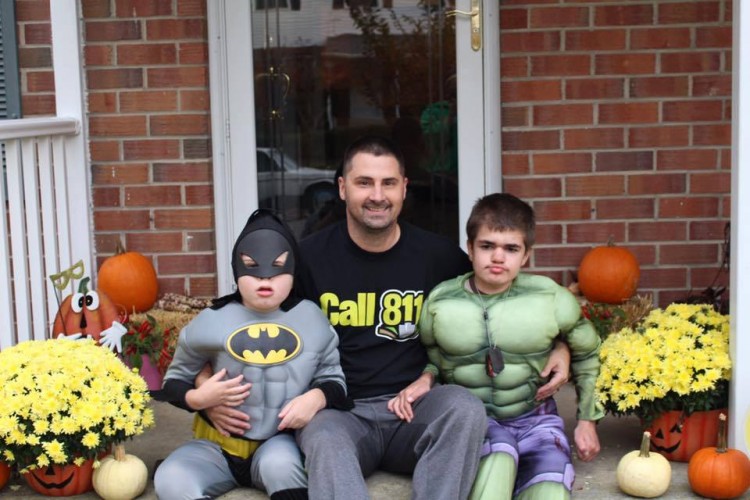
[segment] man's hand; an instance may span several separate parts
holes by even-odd
[[[186,393],[186,402],[193,409],[200,410],[219,405],[226,405],[232,407],[240,405],[248,395],[252,384],[248,383],[243,383],[245,377],[241,374],[231,379],[223,380],[226,375],[227,369],[222,369],[216,373],[203,383],[197,389],[192,389]]]
[[[250,419],[249,415],[232,407],[224,405],[219,405],[210,408],[206,408],[204,412],[214,426],[222,435],[227,436],[231,434],[241,435],[251,428]]]
[[[551,396],[559,390],[569,379],[570,367],[570,351],[566,343],[560,341],[556,341],[547,363],[541,373],[541,377],[545,378],[552,374],[552,378],[544,385],[539,388],[536,394],[536,400],[540,401]]]
[[[279,432],[285,429],[299,429],[307,425],[317,412],[324,408],[326,404],[326,399],[323,391],[317,388],[313,388],[305,393],[296,397],[286,404],[278,415],[281,421],[278,427]]]
[[[411,422],[413,418],[413,411],[412,404],[429,391],[433,385],[434,379],[433,375],[425,372],[414,382],[401,391],[393,398],[388,402],[387,406],[388,410],[396,414],[396,416],[407,422]]]
[[[596,423],[593,421],[579,420],[574,431],[574,436],[578,458],[584,462],[588,462],[596,458],[600,451],[600,445],[596,429]]]

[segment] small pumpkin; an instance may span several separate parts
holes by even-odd
[[[9,480],[11,472],[11,468],[7,463],[0,461],[0,490],[6,485]]]
[[[592,249],[585,254],[579,266],[578,273],[578,284],[581,292],[590,302],[614,304],[620,304],[634,295],[637,289],[640,276],[640,266],[634,254],[624,247],[616,246],[611,239],[606,246],[599,246]]]
[[[66,465],[51,465],[30,470],[22,474],[29,487],[38,493],[47,496],[62,497],[79,495],[92,490],[92,480],[93,460],[87,460],[80,466],[72,464]]]
[[[124,308],[128,314],[144,312],[150,309],[156,301],[158,293],[158,282],[156,272],[150,260],[141,253],[133,251],[126,251],[119,241],[114,255],[104,260],[98,272],[98,286],[112,299],[114,303]]]
[[[57,339],[61,334],[66,336],[81,333],[83,337],[91,337],[98,342],[102,332],[112,326],[114,321],[123,322],[124,316],[121,312],[102,290],[88,290],[89,277],[86,277],[80,281],[77,293],[67,296],[61,304],[53,324],[52,337]]]
[[[719,420],[718,443],[716,447],[708,447],[698,450],[691,458],[688,465],[688,477],[689,483],[694,492],[701,496],[716,499],[727,499],[739,497],[750,488],[750,459],[740,450],[728,448],[726,432],[726,415],[720,414]]]
[[[102,460],[93,475],[93,486],[97,494],[105,500],[130,500],[139,496],[146,488],[148,477],[147,467],[141,459],[131,454],[127,454],[123,445],[115,445],[113,453]]]
[[[616,469],[616,476],[619,487],[628,495],[645,498],[655,498],[665,493],[669,487],[671,480],[671,465],[664,457],[657,453],[650,453],[650,433],[647,431],[643,433],[640,449],[628,453],[621,458]]]

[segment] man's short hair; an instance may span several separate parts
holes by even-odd
[[[512,194],[506,193],[493,193],[480,198],[473,207],[466,225],[466,231],[469,242],[473,243],[477,236],[481,227],[486,226],[492,231],[499,231],[518,230],[524,234],[524,242],[527,250],[531,248],[535,241],[535,217],[534,212],[530,205]]]
[[[345,176],[352,169],[352,160],[355,155],[361,153],[365,153],[377,156],[390,156],[395,158],[398,162],[401,175],[405,175],[405,160],[402,152],[398,146],[391,140],[382,136],[368,135],[359,138],[352,142],[345,151],[342,163],[343,167],[342,175]]]

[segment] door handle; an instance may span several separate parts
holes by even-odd
[[[445,12],[446,17],[461,15],[469,16],[471,23],[471,46],[474,51],[478,51],[481,49],[482,29],[481,0],[471,0],[471,11],[464,11],[456,9]]]

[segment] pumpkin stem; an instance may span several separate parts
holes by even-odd
[[[720,413],[719,417],[718,436],[717,445],[716,449],[717,453],[727,453],[727,424],[726,420],[727,418],[724,413]]]
[[[85,294],[88,290],[88,282],[90,281],[90,277],[85,277],[79,282],[78,293]]]
[[[114,446],[114,452],[113,450],[114,458],[117,461],[123,461],[125,458],[126,453],[124,445],[120,444],[118,444]]]
[[[125,253],[127,253],[127,251],[124,245],[123,244],[121,239],[118,239],[115,252],[115,255],[121,255]]]
[[[639,455],[639,457],[647,458],[649,457],[650,443],[650,438],[651,434],[646,430],[643,434]]]
[[[608,248],[609,247],[617,246],[615,244],[614,236],[615,235],[611,234],[608,239],[607,244]]]

